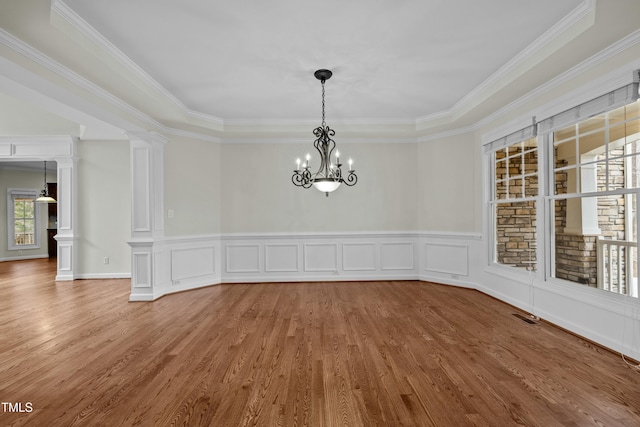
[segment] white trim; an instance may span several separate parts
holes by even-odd
[[[457,232],[435,231],[422,231],[416,234],[422,238],[452,239],[478,240],[483,240],[483,234],[475,232]]]
[[[7,235],[7,251],[37,250],[41,248],[41,240],[40,235],[42,231],[42,224],[40,219],[41,215],[42,204],[34,201],[38,197],[39,191],[35,189],[8,188],[6,201],[7,215],[6,231]],[[34,243],[26,245],[15,245],[14,241],[15,233],[15,225],[14,208],[15,198],[22,196],[33,199],[34,209],[34,237]]]
[[[430,141],[442,139],[463,134],[473,133],[478,128],[474,125],[470,125],[472,126],[467,126],[453,129],[441,132],[418,137],[417,140],[418,143],[428,142]]]
[[[75,278],[79,280],[96,279],[100,280],[103,279],[131,279],[131,273],[88,273],[86,274],[77,274]]]
[[[315,139],[311,134],[311,127],[308,132],[310,136],[291,137],[275,138],[271,137],[267,138],[243,138],[225,137],[219,140],[224,144],[308,144]],[[403,144],[414,144],[419,141],[417,137],[391,137],[380,138],[356,137],[348,136],[335,136],[336,140],[340,142],[354,144],[382,144],[386,143]],[[332,128],[338,133],[339,129]]]
[[[363,238],[386,237],[392,238],[415,237],[418,235],[418,231],[357,231],[355,232],[350,231],[346,232],[276,232],[270,233],[266,232],[262,233],[225,233],[218,236],[223,240],[266,239],[299,239],[322,238],[328,239],[349,237],[347,238],[359,237]]]

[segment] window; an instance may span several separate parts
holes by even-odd
[[[537,139],[533,134],[533,126],[492,144],[491,150],[493,185],[490,203],[492,209],[494,245],[492,249],[494,262],[499,264],[535,272],[537,268],[537,212],[538,208],[536,198],[538,196],[539,154]]]
[[[34,249],[39,248],[39,227],[38,216],[39,208],[35,200],[37,196],[37,191],[31,190],[25,190],[9,189],[7,200],[8,216],[8,250]]]
[[[540,276],[600,289],[607,292],[638,298],[638,245],[640,177],[640,105],[637,82],[561,113],[486,145],[484,149],[490,170],[489,210],[493,253],[491,263],[518,270],[541,271]]]
[[[551,276],[615,293],[638,297],[637,251],[637,194],[640,189],[640,102],[633,102],[550,132],[546,138],[553,149],[553,193],[548,197],[553,207],[552,251]]]

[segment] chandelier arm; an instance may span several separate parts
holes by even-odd
[[[356,184],[358,180],[358,178],[356,174],[355,175],[355,170],[351,170],[346,178],[347,179],[341,179],[341,180],[344,184],[348,186],[352,186]]]
[[[298,170],[294,170],[292,177],[292,183],[297,186],[305,188],[310,188],[312,184],[311,174],[307,168],[302,171]]]

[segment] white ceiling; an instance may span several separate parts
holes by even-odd
[[[0,169],[9,169],[29,171],[33,171],[43,173],[44,171],[44,163],[41,161],[0,161]],[[55,177],[57,169],[57,161],[47,161],[46,165],[47,175],[51,174]]]
[[[113,0],[105,1],[63,0],[65,4],[190,110],[228,120],[311,120],[320,117],[320,84],[312,75],[317,68],[330,68],[335,74],[326,84],[327,120],[338,119],[413,120],[450,110],[468,94],[505,66],[583,2],[579,0],[458,0],[362,0],[313,2],[298,0],[245,0],[241,1],[199,0]]]

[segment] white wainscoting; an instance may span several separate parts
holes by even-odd
[[[132,266],[132,292],[130,296],[130,301],[151,301],[168,294],[221,283],[221,262],[220,235],[201,235],[197,236],[166,237],[162,239],[146,241],[130,241],[133,253]]]
[[[472,288],[477,288],[477,284],[475,279],[471,262],[472,257],[480,258],[478,250],[478,246],[482,239],[481,234],[471,233],[446,233],[422,232],[419,237],[420,247],[420,280],[428,281]]]
[[[149,254],[145,262],[133,263],[132,276],[140,279],[140,284],[154,282],[152,293],[146,294],[142,288],[138,295],[132,295],[132,300],[152,300],[169,293],[222,283],[377,280],[422,280],[468,287],[478,287],[473,283],[470,262],[481,238],[475,234],[442,234],[411,232],[352,232],[348,233],[304,233],[232,234],[176,237],[157,240],[137,255]]]
[[[299,260],[300,244],[294,243],[281,243],[273,244],[264,245],[265,255],[265,272],[269,273],[298,272],[300,268]]]
[[[199,236],[175,238],[165,238],[164,243],[168,257],[169,271],[165,271],[168,276],[168,285],[165,289],[166,293],[176,292],[221,283],[221,264],[220,235],[208,235],[206,236]]]
[[[220,276],[223,282],[330,281],[349,280],[415,280],[419,278],[418,266],[418,234],[414,232],[389,233],[377,232],[375,233],[309,233],[229,234],[221,236],[225,269]]]

